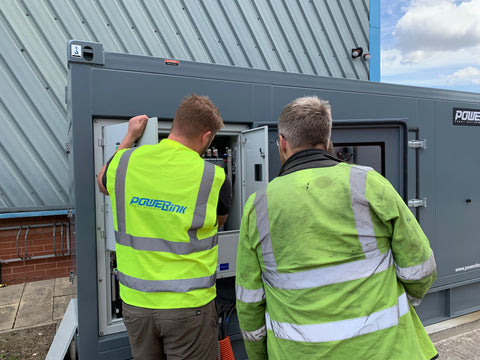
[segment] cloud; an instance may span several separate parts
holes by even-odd
[[[440,52],[433,56],[422,51],[418,51],[410,53],[408,59],[411,61],[406,61],[404,53],[400,50],[395,48],[382,50],[381,63],[381,72],[382,76],[389,76],[402,73],[408,74],[409,73],[426,71],[435,72],[443,72],[449,74],[456,70],[470,66],[480,66],[480,45],[479,47],[457,50],[451,50]]]
[[[472,0],[468,2],[460,2],[452,0],[412,0],[409,6],[404,8],[405,12],[396,25],[393,35],[396,42],[395,47],[402,53],[402,63],[411,64],[420,63],[430,58],[445,55],[450,52],[473,48],[480,48],[480,0]]]
[[[382,0],[382,7],[384,2],[389,5],[382,12],[382,36],[381,67],[382,81],[401,84],[480,92],[480,0],[410,0],[399,3],[386,0]]]
[[[472,66],[470,66],[463,69],[457,71],[447,77],[449,85],[467,85],[471,84],[480,85],[480,69]]]

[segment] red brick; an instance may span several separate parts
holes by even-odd
[[[34,242],[45,239],[46,238],[46,234],[42,233],[29,233],[27,237],[27,245]],[[24,237],[21,239],[23,243],[25,242],[25,238]]]
[[[21,283],[21,281],[13,281],[14,277],[13,277],[9,274],[2,274],[2,283],[4,284],[8,284],[12,285],[17,283]]]
[[[47,276],[62,277],[67,276],[69,272],[67,268],[61,268],[59,269],[55,268],[57,269],[52,269],[46,270],[46,274]]]
[[[53,254],[53,242],[54,226],[29,227],[27,234],[27,225],[43,225],[54,223],[59,223],[55,228],[55,243],[56,251],[59,256],[55,257],[40,259],[33,259],[6,264],[2,264],[2,282],[7,283],[17,283],[36,280],[53,278],[59,276],[68,276],[69,271],[75,267],[76,259],[74,255],[68,256],[60,255],[62,251],[67,253],[67,233],[70,237],[71,252],[75,250],[74,229],[74,218],[69,219],[65,216],[51,216],[47,217],[6,219],[0,219],[0,227],[18,227],[17,229],[5,230],[0,230],[0,259],[17,259],[17,235],[20,256],[25,256],[25,233],[27,236],[27,252],[29,256],[36,256],[49,255]],[[68,222],[72,220],[70,228],[59,224],[63,222]],[[19,234],[20,225],[22,228]],[[63,249],[61,247],[63,239]]]
[[[45,259],[45,263],[54,264],[56,264],[58,260],[58,257],[50,257]]]
[[[62,256],[64,257],[59,257],[57,261],[57,267],[68,267],[72,266],[72,260],[71,258],[67,256]],[[64,259],[65,260],[60,260],[60,259]]]
[[[46,251],[45,246],[41,245],[38,245],[34,244],[36,245],[31,245],[27,247],[27,251],[29,255],[34,256],[32,255],[36,255],[37,252],[44,252]]]
[[[35,270],[37,271],[46,270],[54,268],[56,268],[56,264],[54,263],[45,263],[41,264],[36,264],[35,266]]]
[[[2,276],[7,275],[8,275],[12,274],[13,268],[8,266],[9,265],[2,264]]]
[[[16,274],[24,272],[34,271],[35,270],[35,266],[33,265],[26,265],[22,266],[14,266],[13,269],[13,273]]]
[[[49,238],[44,237],[44,238],[36,240],[35,239],[35,244],[38,245],[48,246],[53,247],[53,242],[52,238],[48,237]]]
[[[43,278],[45,276],[42,276],[36,273],[32,272],[33,273],[27,273],[23,274],[23,281],[21,282],[28,282],[37,281]]]
[[[19,231],[19,229],[12,229],[8,230],[0,230],[0,238],[12,238],[16,239],[16,237]]]
[[[0,247],[16,247],[16,241],[7,240],[4,240],[0,241]]]
[[[0,248],[0,259],[4,259],[4,260],[9,257],[12,256],[16,255],[16,249],[8,248]]]
[[[32,259],[28,260],[29,264],[33,265],[42,264],[46,263],[48,259],[46,258],[42,258],[40,259]]]

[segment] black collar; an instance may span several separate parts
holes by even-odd
[[[322,167],[326,167],[333,166],[337,164],[342,161],[329,154],[329,153],[321,149],[306,149],[298,152],[289,157],[283,165],[280,170],[278,176],[281,176],[289,174],[299,170]]]

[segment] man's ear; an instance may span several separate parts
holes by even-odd
[[[212,132],[210,131],[206,131],[208,132],[203,133],[202,138],[202,145],[203,147],[207,147],[209,146],[212,139],[213,139]]]
[[[283,135],[279,135],[279,147],[280,147],[282,152],[285,153],[287,152],[287,143],[285,137]]]

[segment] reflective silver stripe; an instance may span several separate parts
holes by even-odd
[[[428,260],[418,265],[402,268],[404,267],[399,267],[396,263],[396,269],[397,277],[403,280],[420,280],[430,275],[435,271],[436,267],[436,263],[434,258],[433,251]]]
[[[254,290],[244,288],[237,284],[236,285],[236,299],[241,301],[245,303],[256,303],[261,301],[265,299],[264,287]]]
[[[273,331],[274,337],[293,341],[315,343],[344,340],[371,333],[398,325],[400,317],[409,312],[409,305],[405,292],[398,297],[398,303],[391,307],[362,317],[320,324],[299,325],[275,321],[271,319],[268,313],[265,314],[267,329]]]
[[[188,231],[189,236],[191,241],[198,240],[197,235],[197,230],[202,228],[204,224],[206,216],[207,206],[208,201],[213,184],[215,175],[215,165],[212,164],[204,160],[204,168],[200,185],[198,193],[191,225]]]
[[[358,236],[363,250],[364,255],[368,258],[377,256],[379,253],[373,225],[369,210],[369,203],[365,196],[366,190],[366,185],[367,173],[373,170],[372,168],[360,166],[352,166],[350,172],[350,186],[351,204]]]
[[[256,211],[256,216],[257,220],[256,224],[258,229],[259,235],[259,242],[261,246],[262,251],[262,255],[266,269],[270,271],[276,271],[277,267],[276,261],[273,252],[272,244],[270,234],[270,228],[268,212],[268,207],[266,193],[266,187],[264,187],[258,191],[257,191],[254,202],[254,206]]]
[[[391,249],[387,253],[377,255],[375,258],[369,258],[327,267],[292,273],[279,273],[275,271],[267,271],[262,274],[263,280],[266,284],[274,288],[290,290],[295,289],[304,289],[317,287],[360,279],[368,277],[386,270],[394,264]]]
[[[117,169],[115,177],[115,194],[116,208],[117,224],[117,228],[119,232],[125,233],[126,226],[125,217],[125,181],[127,168],[130,157],[132,153],[136,148],[132,148],[125,151],[121,156]]]
[[[417,298],[409,294],[407,294],[407,297],[411,304],[415,307],[419,306],[422,301],[422,299]]]
[[[164,239],[160,239],[144,237],[137,237],[130,234],[126,233],[125,218],[125,180],[128,164],[131,154],[134,149],[128,149],[122,156],[119,163],[115,180],[115,188],[117,219],[117,224],[118,230],[115,234],[116,242],[125,246],[131,247],[137,250],[168,252],[179,255],[184,255],[212,249],[218,244],[218,234],[202,240],[198,240],[196,233],[198,229],[202,228],[205,221],[207,204],[215,176],[215,166],[205,161],[205,164],[197,198],[191,225],[188,231],[190,242],[172,242]]]
[[[259,341],[263,340],[266,336],[266,329],[265,325],[260,328],[256,330],[252,331],[245,331],[241,329],[240,329],[243,339],[249,341]]]
[[[184,242],[174,242],[162,239],[143,237],[136,237],[129,234],[115,232],[115,236],[117,244],[130,247],[137,250],[150,251],[166,252],[179,255],[184,255],[209,250],[215,247],[218,243],[218,234],[200,241]]]
[[[166,280],[146,280],[133,277],[118,271],[118,277],[121,284],[132,289],[144,292],[172,292],[183,293],[198,289],[205,289],[214,286],[216,279],[216,272],[210,276],[188,279]]]

